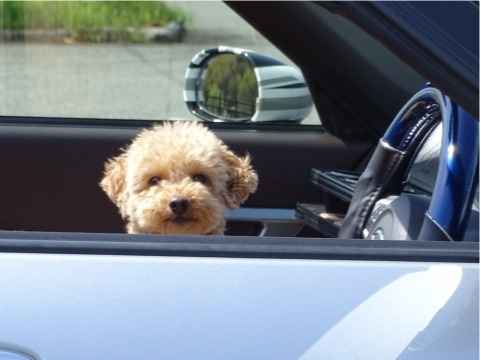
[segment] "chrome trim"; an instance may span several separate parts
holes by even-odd
[[[382,146],[387,149],[393,151],[394,151],[402,155],[403,155],[407,152],[403,151],[402,151],[389,144],[385,139],[381,138],[379,141],[381,145]]]
[[[451,236],[450,236],[448,232],[446,232],[444,228],[433,218],[432,217],[428,209],[426,213],[425,212],[425,217],[428,217],[435,226],[447,237],[449,241],[454,241]]]

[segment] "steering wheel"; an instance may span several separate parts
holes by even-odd
[[[417,200],[408,202],[408,206],[400,205],[406,211],[423,215],[419,221],[413,221],[410,213],[408,236],[401,235],[401,239],[438,240],[462,240],[470,213],[476,182],[478,182],[478,121],[444,95],[438,89],[428,86],[412,97],[400,110],[379,142],[365,170],[359,178],[353,197],[339,233],[339,238],[368,238],[381,239],[377,232],[372,234],[372,229],[367,226],[379,214],[375,207],[391,194],[400,195],[414,155],[437,124],[442,121],[443,130],[439,166],[434,190],[430,202],[422,206]]]

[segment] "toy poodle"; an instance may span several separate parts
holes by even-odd
[[[258,177],[251,165],[249,156],[241,157],[236,155],[208,128],[197,122],[177,122],[167,123],[142,131],[120,155],[106,162],[104,176],[100,183],[101,187],[116,206],[126,223],[127,232],[131,234],[149,233],[160,234],[202,234],[206,235],[223,234],[225,227],[224,211],[228,208],[237,208],[257,189]]]

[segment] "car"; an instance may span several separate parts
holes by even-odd
[[[238,153],[250,153],[260,179],[258,191],[242,207],[227,214],[227,233],[223,236],[169,236],[125,234],[118,212],[98,187],[104,163],[142,129],[158,122],[146,119],[0,115],[0,200],[0,359],[203,359],[479,359],[478,93],[478,2],[299,2],[226,2],[227,6],[281,50],[291,62],[232,43],[192,52],[186,71],[184,98],[188,110]],[[257,86],[241,101],[218,101],[207,88],[209,67],[225,54],[240,60],[253,71]],[[304,124],[311,105],[318,113],[322,124]],[[282,80],[265,93],[266,79]],[[265,99],[281,105],[276,109],[264,107]],[[141,46],[130,51],[143,54]]]

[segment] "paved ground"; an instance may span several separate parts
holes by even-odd
[[[72,45],[48,44],[0,43],[0,115],[19,115],[140,119],[192,118],[183,102],[182,93],[185,68],[194,54],[204,48],[227,45],[247,48],[268,54],[289,63],[285,57],[224,4],[219,2],[175,2],[175,6],[181,7],[191,14],[192,22],[184,42],[179,44],[132,45],[110,44],[98,45],[76,44]],[[308,122],[317,122],[315,113],[309,117]]]

